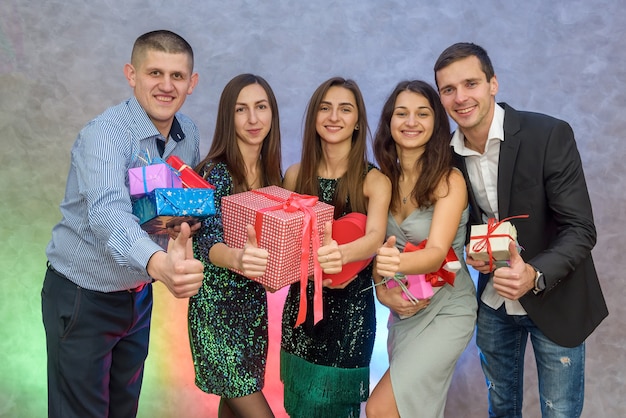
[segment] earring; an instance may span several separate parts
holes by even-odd
[[[359,126],[357,124],[354,129],[354,130],[358,131],[359,130]]]

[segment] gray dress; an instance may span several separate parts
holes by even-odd
[[[475,288],[464,261],[463,253],[468,215],[467,207],[463,212],[460,224],[452,245],[462,265],[462,269],[456,273],[454,286],[446,284],[434,294],[428,307],[410,318],[400,319],[394,312],[389,317],[388,349],[392,386],[399,412],[401,417],[443,417],[447,393],[457,361],[471,339],[474,331],[477,307]],[[434,208],[432,207],[424,210],[416,209],[399,226],[392,215],[388,215],[387,236],[396,235],[398,248],[401,252],[407,242],[418,244],[428,237]]]

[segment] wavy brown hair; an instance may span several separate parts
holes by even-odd
[[[226,164],[233,180],[233,193],[248,191],[245,164],[237,143],[235,123],[235,111],[237,99],[242,89],[250,84],[259,84],[266,92],[272,113],[272,119],[270,129],[263,142],[260,155],[262,174],[261,180],[262,186],[277,185],[282,185],[281,147],[279,117],[279,113],[276,98],[270,86],[265,79],[257,75],[249,74],[241,74],[230,80],[224,89],[220,98],[215,129],[211,146],[207,156],[196,166],[196,171],[200,173],[206,165],[221,162]],[[210,169],[204,169],[204,173],[208,173]]]
[[[390,129],[390,123],[394,111],[396,99],[401,92],[413,92],[426,98],[434,113],[434,128],[430,140],[426,143],[424,152],[414,167],[419,174],[419,179],[414,186],[410,196],[417,202],[418,207],[429,207],[436,202],[435,190],[442,179],[447,179],[452,168],[452,152],[450,146],[450,126],[448,118],[437,93],[432,86],[421,80],[399,82],[383,106],[381,115],[374,139],[374,154],[383,174],[388,176],[392,184],[392,194],[391,207],[392,213],[398,209],[400,200],[399,181],[401,174],[401,168],[398,162],[398,153]]]
[[[328,91],[332,87],[342,87],[352,92],[355,98],[358,115],[357,124],[352,136],[351,147],[348,158],[348,167],[346,172],[338,181],[332,204],[335,208],[335,218],[339,217],[346,208],[347,200],[349,195],[351,211],[366,213],[367,204],[363,191],[364,178],[367,171],[367,146],[368,126],[365,105],[362,94],[357,84],[352,80],[339,77],[333,77],[321,84],[315,91],[310,99],[306,110],[300,168],[295,187],[297,193],[318,196],[319,189],[318,176],[318,169],[323,156],[321,138],[316,129],[316,121],[321,102]]]

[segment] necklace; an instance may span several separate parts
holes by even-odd
[[[412,194],[415,183],[410,181],[410,180],[405,178],[399,182],[399,190],[398,190],[401,197],[402,204],[407,204],[407,202]],[[410,188],[408,193],[402,197],[404,189],[403,185],[407,185],[407,183]]]
[[[402,204],[406,204],[408,200],[411,195],[413,190],[411,189],[405,196],[401,196]],[[399,189],[400,193],[402,192],[401,188],[400,190]]]

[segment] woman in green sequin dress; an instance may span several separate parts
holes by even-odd
[[[302,325],[294,327],[299,310],[300,283],[290,286],[283,313],[281,348],[281,379],[284,384],[284,407],[291,417],[331,418],[359,417],[360,405],[369,396],[369,368],[375,336],[375,307],[373,295],[371,265],[354,278],[335,288],[330,288],[330,281],[323,283],[323,319],[315,325],[313,319],[313,282],[309,281],[307,288],[307,317]],[[350,243],[339,245],[331,237],[330,222],[326,227],[324,244],[318,251],[317,257],[324,272],[330,274],[339,273],[343,264],[372,257],[379,246],[383,243],[391,188],[389,180],[367,161],[366,153],[367,125],[365,106],[358,86],[351,80],[332,78],[319,86],[309,102],[306,114],[301,162],[290,167],[285,174],[284,187],[302,194],[314,195],[335,207],[335,219],[353,211],[367,214],[366,235]]]
[[[189,300],[188,322],[192,355],[195,369],[195,383],[202,391],[220,396],[219,417],[240,417],[271,418],[273,414],[261,390],[264,384],[268,339],[267,296],[262,285],[250,279],[264,274],[267,261],[267,251],[257,248],[253,228],[248,226],[248,243],[242,248],[230,248],[225,245],[221,217],[221,197],[271,185],[280,185],[282,181],[279,120],[276,99],[268,83],[259,76],[244,74],[234,78],[226,85],[220,99],[214,138],[207,156],[195,170],[215,186],[215,199],[216,215],[205,220],[194,238],[194,254],[205,266],[203,283],[198,293]],[[245,275],[234,273],[230,268],[241,270]]]

